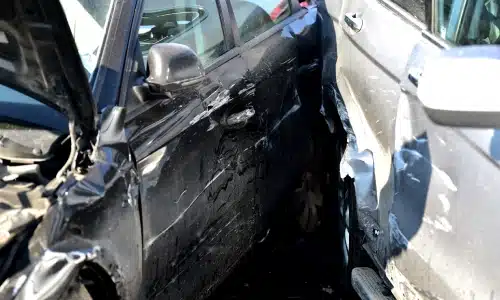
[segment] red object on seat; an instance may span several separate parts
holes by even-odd
[[[282,0],[278,5],[276,8],[274,8],[270,15],[271,19],[274,21],[276,21],[283,12],[285,12],[288,7],[288,1],[286,0]]]

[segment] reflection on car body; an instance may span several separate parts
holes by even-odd
[[[0,30],[6,33],[8,43],[0,45],[0,56],[13,63],[13,69],[0,68],[0,81],[5,89],[15,89],[30,100],[5,100],[0,106],[11,108],[0,112],[4,130],[16,131],[0,139],[4,146],[0,154],[0,199],[7,204],[0,209],[2,235],[1,244],[0,299],[65,299],[71,296],[116,299],[181,299],[206,297],[224,278],[272,222],[272,217],[285,193],[293,188],[311,158],[312,120],[318,120],[319,98],[305,98],[309,90],[320,92],[319,51],[315,45],[318,13],[315,5],[303,10],[297,1],[266,1],[271,7],[259,8],[260,1],[254,0],[236,12],[239,1],[177,0],[178,8],[167,1],[145,0],[143,14],[137,7],[141,1],[113,1],[106,21],[102,25],[104,32],[95,69],[84,70],[61,6],[51,1],[8,0],[1,15]],[[17,140],[24,130],[33,130],[46,137],[50,145],[41,147],[40,142]],[[43,116],[37,116],[30,108],[43,107]],[[269,15],[276,7],[282,10],[273,17]],[[143,58],[145,50],[149,50],[145,67]],[[37,102],[38,106],[28,106],[23,102]],[[25,107],[13,115],[14,107]],[[86,9],[74,3],[74,9]]]

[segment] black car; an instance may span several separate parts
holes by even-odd
[[[320,62],[316,7],[301,8],[298,1],[185,0],[167,1],[146,0],[102,1],[66,0],[61,2],[44,0],[9,0],[3,2],[0,14],[0,183],[0,299],[66,299],[72,297],[102,299],[191,299],[205,297],[220,283],[252,245],[266,234],[281,200],[291,202],[284,195],[294,187],[312,158],[314,150],[313,119],[319,120]],[[160,20],[163,11],[170,14],[168,20]],[[144,65],[143,54],[147,49],[149,53]]]

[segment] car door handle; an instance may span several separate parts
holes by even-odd
[[[344,21],[348,27],[352,29],[353,31],[358,32],[362,29],[363,24],[363,20],[359,15],[359,13],[346,13],[344,16]]]
[[[408,72],[408,79],[414,86],[418,87],[418,84],[420,79],[422,75],[422,70],[418,68],[410,68]]]

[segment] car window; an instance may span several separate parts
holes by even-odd
[[[154,44],[161,43],[178,43],[188,46],[197,53],[204,66],[207,66],[212,61],[222,55],[225,51],[225,46],[220,15],[215,0],[145,0],[143,15],[138,35],[139,35],[140,48],[145,58],[149,50]]]
[[[254,38],[282,21],[291,15],[291,6],[288,0],[230,0],[234,13],[241,41],[246,42]]]
[[[449,41],[458,45],[489,44],[500,44],[500,0],[438,0],[437,11],[437,19],[436,33],[441,37]]]
[[[426,8],[425,1],[428,1],[426,0],[390,0],[402,8],[410,14],[415,17],[419,20],[423,22],[425,22]]]
[[[436,34],[440,36],[441,38],[446,39],[447,32],[450,32],[447,34],[451,34],[457,30],[448,30],[452,6],[454,0],[436,0],[436,10],[435,14],[436,26],[434,30]],[[451,38],[447,39],[451,41]]]
[[[105,30],[113,2],[113,0],[59,0],[62,6],[75,41],[77,48],[83,64],[89,75],[95,70],[100,50],[105,34]]]

